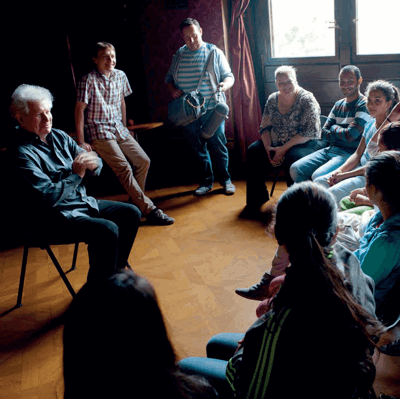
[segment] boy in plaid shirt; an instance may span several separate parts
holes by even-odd
[[[75,120],[78,145],[87,151],[95,150],[100,156],[112,169],[131,198],[133,204],[137,206],[150,224],[159,225],[169,225],[174,223],[174,219],[165,214],[162,210],[157,208],[153,203],[144,193],[146,179],[150,163],[150,159],[130,133],[126,126],[126,106],[125,99],[132,91],[125,73],[115,68],[116,62],[115,48],[111,43],[100,42],[95,45],[93,59],[97,68],[82,78],[78,85],[77,100],[75,111]]]

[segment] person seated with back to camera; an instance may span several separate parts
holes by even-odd
[[[178,363],[184,371],[204,375],[217,386],[230,385],[235,398],[296,398],[300,393],[310,399],[327,399],[370,398],[375,371],[372,355],[375,347],[374,341],[384,330],[374,314],[373,285],[370,278],[362,272],[353,254],[347,252],[346,257],[350,262],[344,265],[333,243],[337,230],[337,212],[334,198],[326,189],[311,182],[303,182],[289,187],[279,199],[276,211],[275,235],[279,244],[289,254],[290,264],[281,288],[273,300],[270,310],[264,314],[244,334],[219,334],[211,339],[207,346],[207,358],[187,358]],[[348,276],[353,277],[349,282]]]
[[[361,73],[358,67],[353,65],[349,65],[342,68],[339,74],[339,86],[345,97],[335,103],[322,129],[322,138],[328,142],[326,147],[302,158],[291,165],[290,170],[290,175],[294,182],[299,182],[307,180],[314,180],[331,172],[344,163],[357,148],[367,123],[372,119],[366,107],[366,99],[360,92],[360,88],[362,81]]]
[[[369,161],[365,172],[366,182],[366,192],[371,202],[378,210],[367,225],[364,235],[360,239],[359,247],[354,253],[359,260],[363,271],[374,279],[375,285],[375,298],[378,317],[386,303],[387,296],[400,277],[400,197],[396,182],[400,181],[400,151],[385,151],[376,156]]]
[[[377,155],[368,162],[365,174],[366,178],[366,192],[371,202],[377,209],[367,222],[364,233],[360,239],[358,248],[354,251],[354,255],[360,263],[362,271],[373,279],[375,287],[374,295],[376,306],[376,314],[380,319],[387,304],[387,299],[392,289],[400,277],[400,253],[398,249],[400,242],[400,211],[398,190],[393,181],[400,181],[400,151],[386,151]],[[270,286],[277,288],[284,278],[286,270],[290,263],[290,256],[284,247],[279,246],[273,262],[271,274],[265,273],[259,283],[247,289],[237,289],[236,293],[248,299],[261,300],[266,300],[274,293]],[[340,239],[341,245],[346,241]]]
[[[85,284],[72,302],[66,314],[63,338],[63,368],[65,387],[64,399],[111,398],[119,399],[134,398],[217,399],[217,393],[206,379],[199,376],[190,376],[181,371],[176,362],[176,356],[170,341],[154,289],[149,281],[128,270],[117,273],[98,284]]]
[[[93,58],[96,68],[80,80],[77,90],[77,99],[75,109],[75,121],[78,145],[89,152],[94,149],[113,171],[128,194],[132,203],[140,209],[148,224],[157,225],[172,225],[175,220],[156,207],[152,201],[145,194],[145,184],[150,163],[150,159],[138,143],[132,136],[127,127],[125,97],[133,93],[125,73],[115,68],[116,62],[116,53],[113,45],[106,42],[99,42],[94,47]]]
[[[288,171],[293,162],[324,147],[326,143],[321,140],[320,113],[320,107],[313,94],[300,87],[297,81],[296,70],[291,66],[280,66],[275,71],[275,83],[278,91],[270,95],[265,106],[259,131],[261,136],[260,140],[253,143],[247,148],[246,165],[246,206],[240,216],[244,218],[257,219],[260,215],[260,207],[269,200],[269,194],[265,182],[266,176],[271,173],[274,167],[282,166],[286,173],[287,185],[290,186],[293,182],[290,178]]]
[[[115,201],[99,200],[86,195],[83,179],[86,174],[98,175],[102,167],[102,161],[94,151],[89,152],[79,147],[73,139],[63,131],[54,128],[51,110],[53,105],[53,97],[49,90],[38,86],[22,84],[12,93],[10,112],[19,125],[14,133],[15,142],[11,149],[13,153],[18,182],[15,187],[21,191],[18,197],[26,199],[19,213],[25,213],[27,228],[49,242],[59,236],[70,242],[82,241],[88,244],[89,265],[88,281],[105,279],[117,270],[126,268],[128,262],[128,258],[140,224],[140,211],[136,206]]]
[[[367,108],[373,119],[366,124],[361,139],[355,152],[340,166],[332,172],[314,179],[316,183],[324,185],[334,196],[338,204],[342,198],[350,194],[351,191],[357,188],[361,188],[365,186],[365,180],[364,173],[367,162],[378,152],[378,130],[386,120],[386,117],[400,100],[400,90],[391,83],[382,80],[378,80],[368,84],[365,93],[367,100]]]

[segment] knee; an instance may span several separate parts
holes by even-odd
[[[267,158],[267,154],[264,146],[262,141],[258,140],[250,145],[247,149],[246,156],[246,160],[247,164],[256,164],[262,160],[266,160],[264,159]]]
[[[138,207],[132,204],[126,204],[127,206],[125,211],[126,221],[126,222],[135,226],[139,226],[141,217],[141,212]]]
[[[151,161],[149,157],[146,154],[142,159],[142,164],[143,166],[147,171],[150,167]]]
[[[117,224],[112,221],[108,220],[103,220],[103,222],[98,224],[96,227],[96,235],[95,239],[97,243],[101,241],[108,244],[109,243],[113,242],[117,243],[119,235],[119,228]]]
[[[318,177],[314,177],[314,173],[312,176],[312,180],[316,183],[326,188],[329,188],[330,186],[328,182],[330,175],[327,175]]]
[[[291,178],[294,182],[298,182],[300,179],[300,172],[297,164],[295,163],[291,165],[289,169],[289,173]]]

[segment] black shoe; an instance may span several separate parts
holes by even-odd
[[[153,225],[157,225],[161,226],[170,225],[174,223],[175,221],[176,220],[171,217],[170,217],[166,214],[160,209],[156,208],[150,212],[146,217],[147,223]]]
[[[261,215],[260,207],[251,206],[247,204],[240,214],[239,217],[245,219],[255,220],[259,220],[259,219]]]
[[[234,290],[238,295],[248,299],[261,301],[268,298],[269,290],[269,285],[273,278],[269,273],[265,272],[260,281],[260,282],[248,288],[241,288]]]

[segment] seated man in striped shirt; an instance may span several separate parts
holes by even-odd
[[[169,225],[174,223],[174,219],[165,214],[162,210],[157,208],[154,204],[144,193],[147,174],[150,164],[150,159],[130,133],[126,126],[126,106],[125,99],[132,91],[125,73],[115,68],[116,62],[115,48],[111,43],[100,42],[95,45],[93,59],[97,68],[82,78],[79,84],[75,112],[75,120],[78,145],[87,151],[91,151],[92,147],[111,168],[128,194],[133,204],[138,207],[149,225]]]
[[[366,105],[366,99],[360,92],[360,86],[362,82],[361,72],[357,66],[349,65],[342,68],[339,75],[339,86],[345,98],[337,101],[331,111],[325,124],[322,129],[322,134],[321,138],[327,140],[328,146],[309,155],[300,159],[291,165],[290,170],[290,175],[294,182],[299,182],[307,180],[314,180],[333,171],[343,164],[357,148],[363,134],[365,125],[372,119],[368,112]]]
[[[206,195],[212,189],[214,178],[211,158],[217,168],[218,178],[227,196],[235,193],[235,187],[232,183],[228,168],[228,151],[226,146],[225,127],[224,120],[214,134],[208,139],[202,137],[200,129],[213,111],[216,105],[214,94],[219,90],[221,92],[223,101],[225,101],[224,92],[234,85],[234,78],[229,65],[222,51],[211,44],[202,41],[202,30],[197,20],[188,18],[181,23],[180,27],[185,43],[174,56],[165,80],[173,98],[178,98],[184,94],[194,91],[199,83],[202,71],[210,51],[215,50],[209,64],[201,86],[199,90],[206,100],[207,112],[195,121],[183,127],[183,134],[197,155],[201,170],[200,185],[195,191],[196,196]]]

